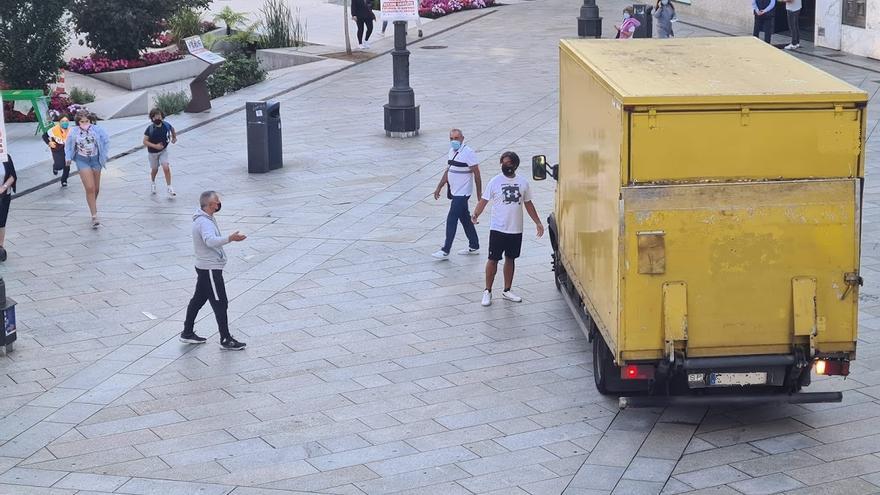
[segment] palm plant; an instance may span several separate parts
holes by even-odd
[[[217,21],[222,21],[226,27],[226,35],[228,36],[232,35],[232,31],[239,25],[247,21],[249,17],[243,12],[237,12],[233,10],[227,4],[219,13],[215,15],[214,20]]]

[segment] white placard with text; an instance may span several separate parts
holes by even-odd
[[[383,22],[406,21],[415,21],[419,17],[418,12],[419,0],[381,0],[381,13]]]
[[[218,64],[224,62],[225,58],[218,54],[207,50],[204,46],[200,36],[192,36],[194,37],[185,38],[184,41],[190,54],[210,64]]]

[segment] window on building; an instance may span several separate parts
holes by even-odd
[[[866,28],[866,6],[867,0],[843,0],[843,5],[842,24],[862,28]]]

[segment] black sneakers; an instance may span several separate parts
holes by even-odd
[[[243,350],[246,346],[246,344],[238,341],[231,337],[225,339],[221,339],[220,344],[221,347],[226,350]]]
[[[181,342],[189,344],[200,344],[204,343],[208,340],[195,334],[194,332],[190,333],[182,332],[179,338]]]

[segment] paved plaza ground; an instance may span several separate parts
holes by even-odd
[[[442,263],[429,257],[442,240],[447,203],[430,197],[446,158],[448,128],[458,126],[483,160],[484,183],[494,173],[501,150],[557,157],[557,40],[574,34],[577,5],[561,0],[542,0],[501,7],[490,14],[412,46],[412,81],[422,113],[422,136],[402,141],[384,137],[381,112],[391,81],[391,56],[373,59],[282,95],[285,169],[261,176],[247,175],[244,116],[239,112],[183,133],[172,151],[177,199],[149,195],[145,151],[110,162],[98,203],[105,227],[92,231],[79,180],[63,191],[52,185],[14,200],[7,244],[11,256],[0,272],[18,306],[20,339],[13,354],[0,358],[0,495],[97,495],[468,494],[538,495],[695,493],[730,494],[880,494],[880,226],[880,188],[870,177],[880,164],[880,138],[871,134],[864,216],[860,343],[850,379],[816,380],[810,391],[845,390],[843,403],[738,409],[651,409],[618,411],[616,399],[601,396],[594,389],[589,345],[555,289],[549,265],[549,241],[527,234],[514,286],[526,300],[480,306],[484,256],[454,256]],[[176,341],[194,281],[190,224],[200,191],[216,188],[224,195],[219,222],[225,233],[241,229],[250,239],[227,248],[232,334],[249,344],[244,353],[221,352],[208,307],[195,329],[211,343],[189,347]],[[803,58],[871,92],[870,132],[877,124],[876,103],[880,74],[828,59]],[[537,209],[543,218],[552,210],[554,183],[534,183]],[[607,36],[623,3],[602,4]],[[683,24],[679,36],[719,35]],[[462,233],[453,250],[465,246]],[[485,222],[477,227],[486,242]]]

